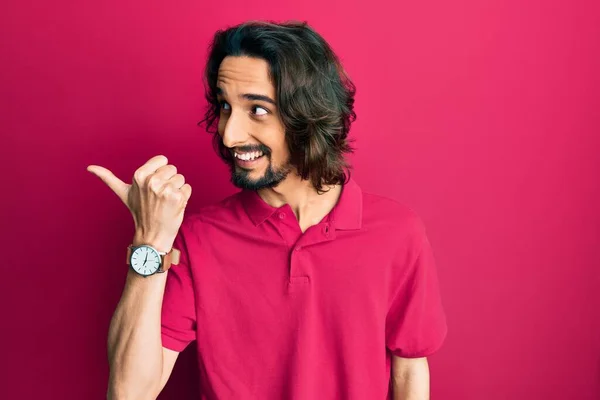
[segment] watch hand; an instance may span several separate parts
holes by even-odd
[[[147,252],[146,255],[143,265],[145,265],[146,262],[148,257],[148,256]]]

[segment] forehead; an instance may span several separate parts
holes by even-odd
[[[269,74],[269,65],[267,61],[263,59],[244,56],[227,56],[222,61],[219,68],[217,82],[217,86],[223,88],[228,94],[230,91],[243,92],[260,93],[274,98],[275,93],[275,89]]]

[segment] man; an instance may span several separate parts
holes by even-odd
[[[422,223],[413,211],[391,200],[363,192],[349,176],[345,155],[351,151],[347,135],[354,117],[354,88],[328,44],[306,24],[274,24],[253,22],[216,32],[206,69],[208,110],[203,121],[214,136],[218,152],[231,168],[232,182],[242,189],[239,193],[184,219],[184,210],[192,189],[164,156],[154,157],[137,170],[130,186],[99,165],[87,167],[113,189],[133,213],[137,231],[127,257],[131,266],[120,302],[111,323],[109,338],[110,379],[108,397],[114,399],[154,399],[165,385],[180,351],[196,339],[202,399],[398,399],[423,400],[429,398],[429,371],[426,357],[440,348],[447,331],[431,250]]]

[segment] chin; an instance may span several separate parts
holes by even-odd
[[[253,190],[257,190],[276,187],[283,181],[284,177],[272,177],[266,176],[269,174],[264,174],[258,177],[252,177],[248,174],[243,172],[238,174],[237,172],[231,175],[231,182],[237,187],[243,189]]]
[[[279,185],[287,176],[292,169],[288,162],[284,167],[275,169],[270,165],[264,170],[260,171],[255,169],[250,170],[244,169],[236,165],[231,165],[231,181],[233,185],[241,189],[258,190],[268,188],[273,188]]]

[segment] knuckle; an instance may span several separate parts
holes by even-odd
[[[170,185],[165,185],[161,188],[160,193],[161,197],[165,198],[169,198],[172,194],[172,187],[171,189]]]
[[[156,171],[161,174],[166,175],[176,174],[177,172],[177,168],[173,165],[169,164],[161,167]]]
[[[166,185],[162,193],[162,195],[167,201],[175,203],[179,200],[180,195],[177,190],[176,190],[170,185]]]
[[[133,175],[134,180],[138,185],[144,182],[144,177],[143,172],[139,169],[134,172],[134,177]]]
[[[159,178],[158,179],[156,175],[153,175],[149,177],[147,184],[148,189],[149,189],[154,192],[157,193],[161,190],[161,182]]]

